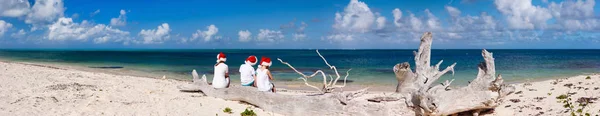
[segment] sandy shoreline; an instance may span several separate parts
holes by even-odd
[[[128,69],[119,68],[115,69],[108,69],[92,68],[84,66],[71,65],[67,64],[52,63],[40,62],[26,62],[7,60],[0,58],[0,62],[6,62],[19,64],[40,66],[42,67],[57,68],[78,70],[82,71],[99,73],[103,73],[117,75],[130,76],[151,78],[160,79],[164,76],[169,79],[181,81],[191,81],[191,74],[183,76],[177,75],[172,75],[161,73],[151,73],[140,71]],[[366,83],[361,83],[349,82],[345,90],[357,90],[369,87],[371,91],[395,91],[395,84]],[[280,80],[276,79],[273,83],[279,88],[297,90],[307,90],[312,91],[315,89],[305,86],[303,81],[299,80],[291,80],[293,81],[285,80]],[[315,85],[322,84],[320,80],[315,82],[308,82]],[[239,79],[232,80],[232,84],[239,84]],[[190,68],[190,72],[192,71]]]
[[[235,101],[230,101],[204,96],[199,93],[184,93],[177,90],[176,86],[189,83],[184,81],[169,79],[161,79],[104,73],[59,66],[57,67],[51,65],[16,62],[0,62],[0,115],[216,115],[238,115],[246,108],[254,109],[259,116],[268,115],[279,115]],[[577,99],[582,97],[597,98],[600,94],[600,74],[575,76],[568,78],[529,82],[515,84],[517,93],[512,94],[505,98],[504,103],[489,115],[567,115],[561,103],[557,103],[556,97],[562,94],[573,93],[572,98]],[[594,100],[587,111],[593,114],[600,114],[600,105]],[[288,90],[280,94],[300,94],[304,91]],[[221,111],[226,107],[233,109],[233,114],[226,114]],[[385,87],[390,89],[379,90],[379,92],[392,92],[394,87]],[[362,88],[358,86],[354,88],[350,87],[346,90]],[[572,84],[571,89],[566,86]],[[301,88],[301,85],[292,85]],[[585,78],[590,75],[590,79]]]
[[[216,115],[239,115],[242,111],[248,107],[255,110],[258,115],[276,115],[276,114],[254,108],[250,105],[241,104],[236,101],[228,101],[211,97],[204,97],[199,93],[187,93],[179,92],[176,86],[188,83],[188,82],[166,79],[167,80],[129,76],[125,76],[68,69],[38,65],[30,65],[4,62],[0,62],[0,94],[0,115],[113,115]],[[233,114],[225,114],[222,110],[227,107],[233,108]]]

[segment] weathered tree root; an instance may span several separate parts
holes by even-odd
[[[434,66],[430,66],[430,56],[432,40],[432,34],[428,32],[421,37],[421,44],[418,52],[415,52],[415,59],[416,69],[413,73],[408,62],[398,64],[393,68],[399,83],[396,91],[402,94],[406,97],[408,106],[413,108],[416,113],[422,115],[448,115],[471,111],[475,114],[480,113],[477,111],[492,109],[499,105],[503,97],[514,91],[514,87],[503,84],[503,80],[501,76],[496,77],[494,59],[491,53],[482,49],[482,55],[485,61],[479,64],[479,72],[477,76],[468,86],[455,89],[447,89],[452,81],[447,81],[443,84],[431,87],[431,85],[438,80],[441,76],[449,71],[452,71],[456,63],[452,64],[442,71],[438,71],[442,60]]]

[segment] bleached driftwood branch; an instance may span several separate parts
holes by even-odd
[[[500,104],[502,98],[515,90],[513,86],[503,85],[503,81],[501,76],[496,77],[494,60],[491,53],[482,49],[482,55],[485,61],[478,65],[479,71],[477,76],[468,86],[456,89],[447,89],[452,81],[446,81],[445,83],[431,87],[431,84],[435,83],[440,77],[449,71],[455,72],[453,70],[456,63],[452,64],[442,71],[438,71],[442,60],[434,66],[430,66],[430,59],[432,39],[432,34],[428,32],[421,37],[421,43],[418,52],[415,52],[415,59],[416,69],[413,73],[408,62],[398,64],[394,67],[394,71],[398,80],[397,92],[402,93],[407,100],[406,102],[409,107],[412,107],[416,114],[421,115],[448,115],[467,112],[471,112],[477,114],[483,110],[492,109]]]
[[[318,70],[316,71],[311,75],[306,75],[299,71],[295,69],[292,65],[287,62],[285,62],[279,58],[278,59],[281,63],[286,65],[303,77],[298,78],[302,80],[303,80],[305,85],[306,85],[317,90],[322,93],[329,93],[333,91],[337,88],[342,88],[346,86],[347,78],[351,69],[347,70],[346,74],[344,77],[344,81],[343,85],[336,85],[338,81],[341,77],[336,67],[329,64],[327,61],[321,54],[317,49],[316,51],[319,56],[320,56],[327,66],[329,66],[331,70],[335,71],[336,78],[334,79],[330,74],[329,77],[330,77],[329,82],[326,75],[322,70]],[[315,86],[308,83],[308,79],[309,79],[316,76],[320,73],[322,75],[323,79],[323,87],[319,88]]]

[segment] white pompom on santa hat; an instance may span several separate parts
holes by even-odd
[[[222,62],[220,61],[225,62],[226,60],[226,55],[224,53],[220,52],[217,56],[217,61],[215,62]]]
[[[251,65],[255,65],[257,62],[257,57],[253,55],[249,56],[245,61],[245,63]]]
[[[261,59],[261,65],[264,66],[271,66],[272,64],[271,59],[267,57],[264,57],[264,55]]]

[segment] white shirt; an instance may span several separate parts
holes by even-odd
[[[241,84],[244,85],[250,84],[250,83],[254,81],[254,76],[256,73],[253,67],[249,64],[242,64],[239,69],[240,75]]]
[[[228,83],[229,83],[229,80],[225,78],[225,74],[228,73],[228,66],[224,63],[219,63],[218,65],[214,67],[214,76],[212,82],[212,86],[215,88],[226,88]]]
[[[257,75],[257,79],[256,82],[255,82],[259,91],[271,91],[272,87],[272,86],[267,73],[268,69],[257,69],[256,71]]]

